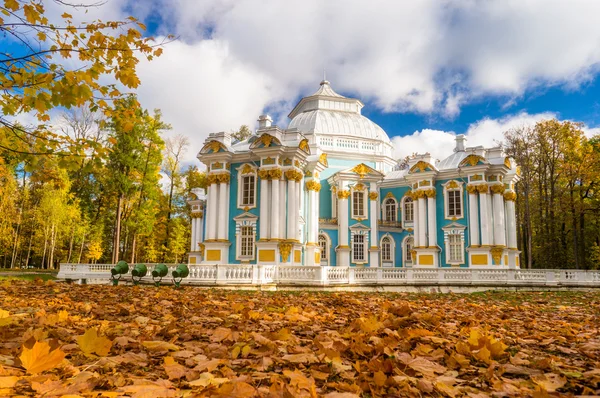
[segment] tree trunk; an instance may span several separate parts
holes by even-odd
[[[119,261],[120,237],[121,221],[123,194],[121,194],[118,199],[116,216],[115,225],[113,248],[112,263],[115,264]]]
[[[137,237],[134,233],[132,241],[131,258],[131,264],[134,264],[135,260],[136,243],[136,239]]]
[[[78,264],[82,263],[81,262],[82,254],[84,249],[85,237],[85,233],[84,236],[82,238],[82,242],[80,248],[78,259]]]

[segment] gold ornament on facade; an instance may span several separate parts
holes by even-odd
[[[285,176],[288,180],[292,180],[298,182],[302,180],[303,178],[303,174],[297,170],[291,169],[292,170],[288,170],[285,172]]]
[[[416,199],[416,198],[413,191],[409,190],[404,194],[405,197],[413,199],[413,200]],[[392,193],[391,192],[389,193],[388,194],[388,195]],[[393,197],[393,196],[394,195],[390,196]]]
[[[339,199],[348,199],[350,195],[350,191],[346,190],[341,190],[337,192],[338,198]]]
[[[265,158],[267,159],[263,159],[263,165],[271,165],[275,164],[275,159],[274,159],[270,157]]]
[[[246,206],[242,209],[246,212],[248,212],[250,210],[249,206]]]
[[[334,186],[330,186],[330,191],[335,194],[337,191],[337,186],[333,185]]]
[[[428,180],[421,180],[423,181],[419,181],[419,185],[420,187],[429,186],[431,185],[431,182]]]
[[[205,245],[202,243],[198,243],[198,244],[200,255],[203,259],[204,257],[205,249]]]
[[[455,189],[459,188],[459,184],[455,180],[451,180],[453,181],[449,181],[446,185],[446,188],[449,189]]]
[[[392,198],[396,199],[395,198],[392,192],[388,192],[385,197],[386,198]]]
[[[504,160],[504,164],[507,168],[511,169],[512,167],[511,162],[509,158],[510,157],[506,157]]]
[[[473,154],[469,155],[464,159],[460,162],[459,167],[465,166],[467,165],[471,166],[475,166],[480,162],[485,163],[485,159],[481,156]]]
[[[295,166],[299,168],[301,167],[300,164],[301,163],[297,160],[295,160],[294,163]]]
[[[274,139],[274,137],[268,134],[263,134],[260,138],[260,140],[264,146],[265,147],[270,147],[271,144]]]
[[[211,142],[207,144],[207,145],[212,152],[214,153],[219,152],[221,148],[225,149],[224,148],[223,144],[218,141],[211,141]]]
[[[312,177],[313,175],[313,173],[309,170],[308,169],[305,173],[305,176],[308,177]]]
[[[207,185],[211,185],[215,183],[216,183],[216,175],[213,174],[209,174],[207,177]]]
[[[423,190],[417,190],[419,191],[414,191],[413,196],[413,198],[418,198],[416,199],[424,198],[425,196],[425,191]]]
[[[478,191],[477,185],[469,184],[467,186],[467,192],[470,194],[476,194]]]
[[[324,166],[328,167],[327,155],[326,153],[322,153],[319,157],[319,163],[323,164]]]
[[[516,169],[516,173],[519,177],[521,174],[521,166],[517,166]]]
[[[370,192],[369,195],[370,200],[374,201],[377,200],[378,196],[378,193],[376,192]]]
[[[498,265],[501,262],[502,256],[504,249],[503,247],[495,247],[491,249],[491,253],[493,261]]]
[[[516,201],[517,195],[515,192],[507,192],[505,193],[504,194],[504,199],[507,201]]]
[[[228,170],[230,169],[230,163],[228,162],[226,163],[225,164],[225,169]]]
[[[247,164],[246,164],[242,167],[241,174],[249,174],[254,173],[255,170],[254,169],[251,165]]]
[[[495,194],[503,194],[505,189],[504,184],[493,184],[495,185],[491,185],[490,190]]]
[[[416,250],[412,250],[410,251],[411,257],[413,262],[415,262],[417,258],[417,252]]]
[[[477,190],[480,194],[484,194],[488,193],[488,185],[486,184],[478,184],[477,186]]]
[[[428,198],[435,198],[436,194],[436,190],[434,189],[427,189],[429,190],[425,190],[424,193]]]
[[[319,192],[321,188],[321,184],[318,182],[314,180],[310,180],[306,182],[306,188],[308,191],[312,191]]]
[[[269,170],[266,170],[262,169],[258,171],[258,174],[259,178],[264,179],[268,179],[269,177]]]
[[[224,174],[217,174],[216,177],[218,182],[221,183],[229,183],[230,181],[230,175],[226,173],[222,173]]]
[[[308,140],[306,139],[304,139],[300,141],[298,148],[306,152],[306,153],[310,153]]]
[[[410,168],[409,173],[413,173],[418,171],[421,172],[429,171],[433,171],[435,170],[434,166],[430,163],[423,161],[418,161],[417,163]]]
[[[487,177],[487,181],[492,182],[498,181],[498,177],[495,175],[490,175]]]
[[[283,174],[281,169],[279,168],[269,169],[269,175],[270,179],[281,179],[282,175]]]
[[[214,162],[211,168],[212,169],[221,169],[223,168],[223,164],[219,162]]]
[[[483,176],[481,175],[474,175],[470,177],[470,181],[483,181]]]
[[[287,158],[283,160],[283,165],[286,166],[291,166],[292,164],[292,160],[293,159]]]
[[[352,188],[356,191],[363,191],[367,188],[366,187],[364,184],[360,183],[359,183],[357,184]]]
[[[372,169],[365,165],[365,164],[362,163],[358,165],[351,169],[351,171],[357,174],[358,174],[361,179],[363,178],[370,173]]]
[[[279,244],[279,248],[281,256],[283,262],[288,262],[293,247],[291,243],[283,242]]]

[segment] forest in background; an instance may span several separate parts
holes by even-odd
[[[186,203],[193,188],[204,186],[205,176],[196,166],[182,165],[189,144],[185,137],[171,134],[165,140],[165,132],[171,128],[158,111],[143,110],[132,93],[141,83],[135,70],[141,58],[149,61],[161,55],[164,47],[174,37],[166,36],[159,42],[145,35],[145,25],[132,16],[120,21],[82,21],[70,14],[103,4],[75,5],[56,0],[54,7],[61,7],[65,12],[50,22],[43,3],[32,0],[4,0],[0,5],[0,31],[11,40],[13,47],[0,49],[0,225],[0,267],[56,267],[59,262],[116,262],[118,258],[131,262],[183,262],[189,246],[190,213]],[[597,269],[600,264],[600,205],[597,189],[600,179],[600,137],[585,137],[582,124],[549,120],[506,132],[503,144],[506,152],[521,166],[521,181],[516,185],[519,244],[522,266],[532,268],[568,268]],[[240,139],[252,134],[246,125],[234,134]],[[59,111],[65,112],[60,121],[55,118]]]

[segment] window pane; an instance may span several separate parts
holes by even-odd
[[[364,261],[365,257],[364,239],[364,235],[354,235],[353,240],[353,257],[355,262],[360,262]]]
[[[240,227],[241,241],[240,253],[242,257],[253,257],[254,253],[254,238],[253,227],[249,226]]]
[[[449,250],[449,262],[462,262],[463,258],[463,251],[461,235],[457,234],[448,234]]]
[[[412,262],[412,256],[411,252],[413,249],[413,239],[407,239],[406,243],[405,254],[405,261],[408,262]]]
[[[462,215],[460,190],[453,190],[447,192],[448,196],[448,216],[455,217],[459,217]]]
[[[364,196],[363,192],[353,192],[353,204],[352,202],[353,208],[353,216],[356,217],[364,217]]]
[[[255,197],[254,186],[255,176],[244,176],[242,179],[242,205],[247,206],[253,206],[255,202]]]
[[[328,258],[327,241],[325,236],[323,235],[319,235],[319,243],[318,241],[321,251],[321,259],[323,260],[327,260]]]
[[[409,198],[405,200],[404,205],[404,221],[407,222],[413,222],[413,211],[414,213],[413,203],[412,199]]]

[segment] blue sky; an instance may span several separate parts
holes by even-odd
[[[176,134],[188,136],[192,144],[187,156],[191,163],[210,132],[235,130],[244,123],[254,127],[259,115],[267,110],[281,127],[287,125],[287,115],[300,98],[317,90],[325,68],[333,89],[344,95],[359,98],[365,103],[364,114],[383,127],[392,138],[398,158],[417,152],[429,152],[439,159],[451,153],[455,133],[467,134],[468,145],[491,145],[502,139],[503,131],[551,117],[582,122],[587,135],[600,133],[600,26],[600,0],[437,0],[403,1],[374,0],[368,3],[361,0],[205,0],[109,0],[104,4],[74,17],[82,19],[122,20],[131,14],[147,23],[151,36],[174,34],[178,38],[165,47],[163,56],[151,62],[141,61],[138,70],[142,83],[137,92],[143,105],[148,109],[160,108]],[[48,13],[57,16],[63,12],[55,2],[47,2]]]

